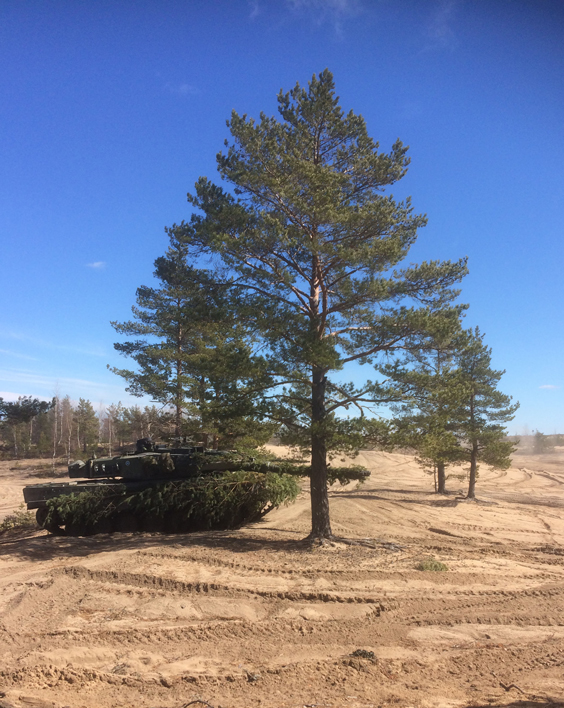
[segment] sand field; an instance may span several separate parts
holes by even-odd
[[[382,706],[444,708],[472,706],[564,706],[564,453],[562,449],[546,456],[516,455],[511,469],[503,473],[481,468],[476,503],[459,498],[465,482],[449,478],[449,495],[435,496],[432,481],[408,455],[365,451],[355,460],[373,471],[369,482],[330,489],[333,532],[350,539],[373,539],[372,547],[337,544],[311,548],[303,539],[309,531],[309,497],[305,490],[295,504],[274,511],[258,524],[236,531],[177,535],[119,534],[82,538],[58,537],[39,531],[0,534],[0,708],[179,708],[188,705],[218,708],[364,708]],[[35,481],[33,461],[0,464],[0,518],[20,504],[22,487]],[[430,556],[448,565],[447,572],[417,571],[416,564]]]

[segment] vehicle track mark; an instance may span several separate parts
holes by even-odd
[[[56,572],[76,578],[138,587],[151,587],[181,594],[213,594],[227,596],[257,596],[263,598],[307,602],[348,603],[371,604],[381,606],[381,601],[376,598],[354,595],[341,595],[326,593],[291,591],[271,591],[256,589],[237,588],[210,582],[189,582],[158,576],[117,571],[92,570],[79,566],[68,566]]]

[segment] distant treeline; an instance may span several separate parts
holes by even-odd
[[[518,451],[522,453],[537,454],[544,454],[553,451],[555,447],[559,447],[564,446],[564,435],[560,434],[555,434],[547,435],[537,430],[534,434],[519,436],[509,436],[509,439],[518,444]]]
[[[101,454],[111,454],[129,446],[141,438],[151,436],[157,439],[166,439],[172,436],[174,429],[174,420],[170,412],[156,406],[124,406],[120,403],[102,407],[96,410],[90,401],[82,398],[74,404],[68,395],[63,398],[56,396],[50,404],[42,402],[40,412],[33,408],[33,403],[38,404],[37,399],[22,398],[13,404],[3,402],[8,409],[0,425],[0,452],[3,458],[28,458],[32,457],[73,459],[90,457]]]
[[[127,407],[119,403],[95,409],[90,400],[80,398],[77,404],[68,397],[55,396],[50,403],[23,396],[15,402],[5,402],[0,397],[0,458],[49,458],[70,460],[117,453],[132,446],[140,438],[150,437],[159,441],[167,441],[173,438],[177,429],[174,408],[153,405],[143,407],[136,405]],[[202,425],[201,417],[195,416],[185,418],[182,432],[195,443],[213,447],[230,447],[237,437],[254,446],[262,444],[279,432],[278,427],[261,424],[255,421],[237,435],[221,435],[217,429]],[[545,435],[539,430],[530,435],[505,437],[522,453],[535,454],[551,453],[556,446],[564,446],[564,434]],[[403,441],[395,444],[389,441],[383,448],[412,452],[418,452]],[[374,449],[371,444],[365,447]]]

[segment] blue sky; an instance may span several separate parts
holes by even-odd
[[[428,213],[429,222],[412,251],[411,260],[469,257],[470,274],[463,283],[462,300],[470,304],[466,324],[479,325],[493,351],[493,365],[506,371],[499,388],[522,403],[510,431],[564,432],[563,320],[564,288],[564,4],[559,0],[536,2],[513,0],[288,0],[80,1],[5,0],[0,6],[0,233],[2,248],[2,304],[0,320],[0,396],[12,399],[18,395],[87,397],[95,403],[133,402],[120,379],[105,368],[126,363],[112,348],[117,337],[109,322],[128,320],[138,285],[152,283],[153,260],[167,249],[164,227],[190,216],[186,195],[201,174],[215,179],[215,157],[228,133],[225,123],[232,109],[251,115],[276,112],[276,94],[328,67],[333,73],[343,107],[364,115],[370,133],[386,151],[397,137],[410,146],[411,168],[394,193],[412,196],[416,211]]]

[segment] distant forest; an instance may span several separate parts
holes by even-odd
[[[156,406],[134,406],[126,407],[119,403],[96,409],[90,401],[82,398],[74,404],[68,396],[63,398],[55,397],[50,404],[24,397],[14,404],[4,403],[4,407],[11,406],[0,425],[0,453],[3,458],[27,458],[34,457],[64,459],[68,461],[81,458],[85,459],[100,454],[108,455],[128,447],[140,438],[151,436],[159,440],[166,440],[172,436],[174,429],[174,419],[170,412]],[[37,411],[37,403],[42,407]]]

